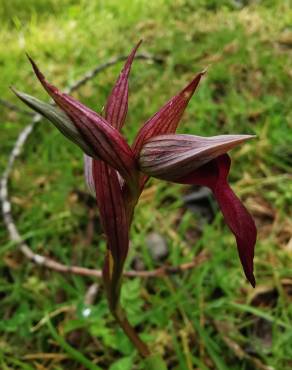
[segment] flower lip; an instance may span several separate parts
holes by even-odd
[[[253,135],[220,135],[212,137],[204,137],[189,135],[160,135],[148,140],[141,150],[139,161],[141,171],[149,175],[167,180],[174,180],[185,175],[209,162],[213,159],[227,152],[242,143],[254,137]]]
[[[252,217],[240,200],[235,194],[228,183],[228,179],[231,163],[230,157],[226,153],[220,156],[193,171],[189,174],[179,179],[175,182],[183,184],[206,186],[211,189],[227,224],[234,235],[236,240],[239,255],[246,277],[254,288],[256,286],[255,278],[253,272],[253,266],[254,250],[256,242],[257,234],[256,226]]]

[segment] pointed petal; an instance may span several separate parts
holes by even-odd
[[[41,101],[34,97],[11,88],[15,95],[20,99],[27,105],[32,109],[46,118],[55,125],[56,128],[65,136],[80,147],[84,152],[93,157],[95,154],[92,150],[87,144],[82,137],[72,121],[65,112],[54,106],[50,104]]]
[[[101,161],[93,160],[93,176],[95,187],[96,195],[102,226],[107,238],[108,245],[114,260],[122,263],[127,255],[129,239],[128,232],[128,223],[125,208],[123,201],[122,190],[118,179],[114,170]]]
[[[60,108],[66,112],[66,113],[74,123],[87,145],[91,147],[98,157],[120,172],[120,173],[128,182],[132,183],[136,181],[136,163],[131,149],[120,133],[103,118],[95,112],[83,105],[72,97],[66,94],[62,93],[55,87],[47,82],[38,68],[31,58],[29,58],[35,73],[42,85]]]
[[[123,267],[128,252],[129,244],[129,225],[124,204],[122,191],[117,174],[114,169],[110,168],[107,164],[100,160],[93,160],[93,176],[95,185],[97,202],[100,213],[100,218],[102,226],[106,236],[107,244],[107,253],[104,264],[103,271],[103,277],[109,304],[111,309],[115,310],[119,300]]]
[[[205,73],[205,70],[196,75],[194,79],[177,95],[172,98],[153,116],[148,120],[140,130],[133,145],[133,151],[137,157],[144,143],[151,138],[155,136],[166,134],[174,133],[175,132],[183,114],[202,77]]]
[[[107,122],[118,130],[120,130],[124,123],[126,116],[128,108],[128,79],[132,64],[137,50],[141,44],[141,40],[132,51],[127,60],[122,70],[118,79],[115,84],[107,101],[105,112],[105,118]],[[114,182],[120,181],[118,173],[111,171],[111,177],[117,177]],[[95,164],[95,172],[101,170],[101,167]],[[104,176],[108,176],[109,172],[104,171]]]
[[[135,47],[129,56],[122,70],[118,79],[115,84],[107,101],[105,112],[105,116],[107,121],[114,127],[119,130],[120,130],[124,123],[126,118],[128,107],[128,92],[129,88],[128,79],[132,64],[137,50],[141,44],[141,40]]]
[[[239,256],[246,276],[253,287],[255,286],[255,280],[253,272],[253,265],[254,251],[257,233],[256,227],[254,221],[249,213],[230,187],[227,181],[231,161],[228,155],[224,154],[215,159],[194,171],[190,174],[177,180],[178,183],[202,185],[209,187],[212,191],[216,199],[223,214],[225,220],[234,235],[236,239]]]
[[[139,164],[141,171],[148,175],[169,180],[174,180],[187,174],[215,158],[254,136],[248,135],[222,135],[211,137],[203,137],[191,135],[161,135],[150,139],[142,148],[139,159]]]
[[[129,221],[126,214],[123,196],[121,189],[122,185],[118,173],[110,168],[107,164],[100,160],[94,160],[94,175],[95,181],[97,202],[99,207],[101,220],[107,239],[107,248],[108,248],[103,270],[104,281],[110,306],[114,307],[119,297],[120,283],[124,261],[127,255],[129,243]],[[120,130],[124,123],[126,117],[128,106],[128,78],[133,60],[136,52],[141,43],[140,41],[129,56],[121,73],[108,99],[105,110],[105,117],[108,123],[117,129]]]

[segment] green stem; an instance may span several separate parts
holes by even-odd
[[[136,348],[141,356],[145,358],[149,356],[150,356],[150,351],[147,345],[141,340],[139,336],[129,322],[125,314],[124,310],[120,307],[118,307],[113,313],[114,316],[116,320],[124,332],[128,337]]]
[[[131,341],[141,356],[145,359],[143,364],[145,370],[167,370],[166,364],[162,358],[159,354],[151,354],[151,353],[147,345],[142,341],[129,322],[125,314],[125,313],[120,306],[113,314],[121,328]]]
[[[141,357],[145,359],[145,370],[168,370],[165,363],[160,355],[151,353],[147,345],[144,343],[131,325],[127,318],[126,313],[120,305],[121,279],[122,279],[123,264],[119,266],[119,261],[115,261],[112,266],[112,271],[110,275],[110,268],[104,271],[104,281],[108,297],[109,308],[119,325],[138,351]],[[133,189],[125,188],[124,198],[126,209],[127,218],[129,223],[129,229],[132,222],[133,215],[135,206],[142,191],[137,191],[138,186]],[[109,258],[107,262],[110,262]]]
[[[150,355],[150,352],[146,344],[142,341],[129,322],[124,311],[121,306],[120,303],[121,283],[123,266],[118,264],[119,260],[116,264],[111,258],[112,258],[110,254],[108,254],[105,264],[106,267],[103,272],[103,276],[104,280],[105,288],[107,295],[109,308],[116,320],[119,325],[137,349],[139,353],[142,357],[146,357]]]

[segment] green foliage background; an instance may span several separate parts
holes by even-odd
[[[41,98],[48,99],[33,75],[24,51],[30,52],[50,81],[63,88],[91,68],[121,54],[127,54],[141,37],[144,41],[141,50],[164,58],[165,62],[161,65],[140,61],[135,63],[131,74],[129,112],[125,133],[131,142],[141,124],[200,70],[208,66],[208,74],[190,103],[179,132],[206,135],[229,133],[249,133],[258,135],[255,140],[232,152],[233,164],[230,179],[235,189],[255,217],[259,231],[255,262],[257,282],[256,290],[249,287],[241,271],[233,238],[218,213],[211,224],[202,223],[199,216],[185,207],[182,196],[191,189],[152,180],[138,207],[131,235],[131,247],[127,269],[138,256],[149,270],[157,266],[145,245],[149,232],[159,232],[168,243],[169,253],[166,263],[174,265],[191,261],[193,256],[205,249],[210,255],[209,260],[194,270],[160,279],[124,279],[123,300],[130,319],[145,340],[164,355],[170,369],[245,369],[266,369],[289,370],[292,366],[292,333],[291,208],[292,202],[291,169],[292,162],[291,89],[292,12],[290,2],[283,0],[250,1],[216,0],[149,0],[65,1],[49,0],[0,0],[0,93],[2,98],[21,105],[8,89],[10,85]],[[0,369],[94,369],[127,370],[140,368],[137,354],[109,315],[101,285],[93,306],[85,304],[85,295],[94,279],[61,274],[36,267],[20,255],[1,223],[0,274]],[[77,264],[93,268],[101,268],[105,246],[93,201],[88,198],[83,180],[82,153],[63,137],[47,122],[43,121],[29,140],[13,172],[10,184],[14,214],[19,228],[32,249],[37,253],[53,257],[65,264]],[[121,67],[117,65],[100,74],[74,95],[94,109],[100,111]],[[0,106],[1,128],[1,147],[0,170],[4,168],[16,137],[30,118]],[[88,240],[88,224],[95,227],[95,235]]]

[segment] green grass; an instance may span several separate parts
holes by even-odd
[[[144,41],[141,50],[163,57],[166,61],[162,66],[137,60],[131,74],[129,112],[125,133],[131,142],[140,125],[187,82],[198,71],[208,66],[208,74],[190,104],[180,127],[180,132],[204,135],[224,133],[256,133],[257,138],[232,153],[233,165],[230,177],[233,186],[255,217],[259,232],[255,261],[257,289],[250,288],[243,277],[233,238],[218,213],[212,223],[201,228],[200,217],[186,209],[181,196],[191,189],[156,181],[149,182],[147,198],[143,196],[137,209],[131,235],[131,248],[128,260],[128,269],[136,256],[140,257],[148,269],[156,266],[145,246],[146,237],[152,231],[160,233],[167,241],[170,252],[166,263],[177,264],[190,261],[193,255],[204,249],[211,253],[211,258],[198,268],[180,275],[154,280],[124,279],[123,300],[130,319],[145,339],[164,355],[170,369],[219,369],[246,370],[260,368],[256,360],[276,370],[288,370],[292,367],[291,248],[291,218],[292,196],[291,178],[292,158],[291,24],[292,16],[288,1],[196,1],[140,0],[74,1],[0,0],[0,89],[1,97],[20,105],[9,89],[10,84],[30,94],[48,99],[33,75],[25,56],[25,50],[32,55],[51,81],[62,88],[89,69],[119,54],[126,54],[141,37]],[[67,275],[38,268],[23,258],[8,239],[5,229],[0,225],[0,276],[0,369],[66,369],[99,368],[114,370],[140,369],[138,356],[110,316],[101,285],[89,317],[84,317],[84,296],[93,279]],[[36,129],[14,169],[10,185],[14,214],[19,228],[34,252],[54,257],[66,264],[74,263],[93,268],[101,268],[105,245],[98,219],[98,211],[90,219],[83,176],[81,152],[44,121]],[[100,74],[74,95],[94,109],[100,111],[121,67],[117,65]],[[29,119],[25,116],[0,107],[1,125],[1,146],[0,171],[4,168],[15,139]],[[93,239],[87,242],[87,222],[93,223],[96,231]],[[34,326],[49,315],[50,321]]]

